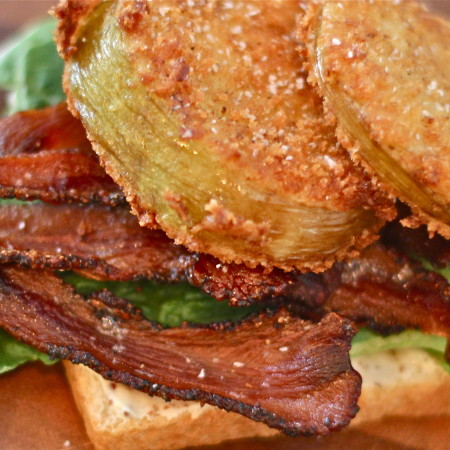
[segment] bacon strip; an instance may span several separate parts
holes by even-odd
[[[251,269],[242,264],[221,264],[217,259],[207,255],[190,253],[184,247],[176,245],[161,231],[140,227],[136,218],[124,208],[113,208],[97,205],[52,205],[41,203],[19,205],[0,204],[0,263],[14,263],[25,267],[58,270],[76,270],[91,278],[123,281],[142,278],[151,278],[166,281],[188,281],[219,300],[226,300],[235,305],[243,305],[258,301],[290,295],[294,286],[296,298],[302,295],[302,285],[307,295],[314,288],[319,302],[328,292],[321,288],[316,275],[302,275],[302,284],[298,283],[298,274],[275,270],[267,274],[262,267]]]
[[[120,189],[106,173],[99,163],[97,155],[93,152],[81,123],[68,112],[65,103],[60,105],[42,110],[21,112],[0,121],[0,197],[8,198],[40,199],[51,202],[97,202],[110,205],[125,204],[125,198]]]
[[[50,272],[4,267],[0,269],[0,325],[16,337],[51,355],[87,365],[108,379],[124,383],[143,391],[169,399],[198,400],[247,416],[291,435],[304,434],[325,434],[339,429],[346,425],[356,413],[361,381],[360,377],[351,367],[349,356],[350,341],[355,331],[350,322],[334,314],[328,315],[317,325],[294,318],[281,311],[272,317],[262,316],[235,326],[185,327],[162,330],[138,316],[126,302],[106,296],[84,300]]]
[[[298,273],[287,273],[278,269],[268,273],[261,267],[251,269],[242,264],[221,264],[217,259],[207,255],[190,253],[184,247],[176,245],[161,231],[140,227],[136,218],[123,208],[113,208],[96,205],[50,205],[42,203],[17,205],[0,205],[0,263],[14,263],[25,267],[58,270],[76,270],[91,278],[123,281],[141,278],[151,278],[166,281],[188,281],[219,300],[225,300],[235,305],[244,305],[252,302],[291,295],[295,286],[295,298],[302,297],[302,287],[307,295],[313,288],[318,301],[329,293],[321,286],[317,275],[302,275],[300,284]]]
[[[0,263],[14,263],[33,268],[45,268],[56,270],[82,269],[92,278],[124,281],[143,277],[168,281],[180,281],[185,279],[185,274],[196,258],[167,238],[163,232],[140,227],[135,217],[131,215],[127,209],[95,205],[51,205],[43,203],[17,205],[0,205]]]
[[[367,325],[381,332],[394,332],[406,328],[417,328],[428,333],[450,337],[450,288],[446,279],[434,272],[425,271],[420,264],[401,254],[393,248],[388,248],[378,243],[364,250],[361,256],[346,263],[338,263],[330,270],[321,275],[322,283],[329,293],[322,305],[318,306],[317,299],[312,289],[312,296],[302,296],[311,311],[322,314],[332,311],[336,312],[361,324]]]
[[[0,262],[19,264],[26,267],[68,270],[75,269],[90,277],[101,279],[127,280],[145,277],[167,281],[188,281],[219,300],[226,300],[235,306],[273,299],[280,301],[288,300],[298,310],[316,319],[331,311],[335,311],[357,322],[386,332],[407,328],[418,328],[426,332],[450,337],[450,313],[449,284],[440,275],[422,270],[420,265],[392,248],[376,244],[365,250],[361,256],[347,263],[340,263],[322,274],[300,274],[296,272],[286,273],[278,269],[268,273],[261,267],[251,269],[243,265],[223,264],[211,256],[191,253],[169,239],[160,231],[139,227],[137,219],[124,209],[94,206],[30,204],[21,206],[0,205]]]
[[[85,131],[80,121],[74,118],[67,109],[66,102],[61,104],[41,110],[31,110],[18,113],[3,119],[0,122],[0,154],[2,157],[7,156],[19,156],[23,154],[30,154],[37,153],[44,149],[52,150],[77,149],[85,153],[92,153],[92,148]]]
[[[417,328],[428,333],[450,337],[450,287],[446,279],[437,273],[424,270],[421,264],[393,249],[379,243],[375,243],[363,251],[360,256],[348,262],[337,263],[330,269],[320,274],[285,273],[277,270],[265,275],[261,268],[251,269],[231,264],[224,265],[203,256],[194,266],[196,278],[190,280],[215,297],[225,297],[226,293],[233,293],[232,288],[227,291],[227,287],[242,287],[248,279],[251,284],[240,291],[255,292],[260,288],[269,297],[289,300],[292,309],[316,320],[330,312],[336,312],[362,325],[368,326],[383,333],[395,332],[407,328]],[[245,305],[251,302],[252,297],[243,298],[239,300],[231,298],[233,304]]]
[[[30,155],[3,157],[0,161],[0,198],[39,199],[49,202],[57,203],[76,202],[95,202],[110,205],[118,205],[126,203],[123,195],[118,187],[99,164],[97,158],[91,155],[72,150],[47,151],[49,150]]]

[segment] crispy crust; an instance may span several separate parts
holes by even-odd
[[[102,0],[61,0],[59,4],[50,12],[58,21],[58,27],[55,39],[59,53],[66,61],[77,51],[76,44],[78,37],[78,32],[82,27],[85,20],[89,14]]]
[[[416,227],[426,222],[431,235],[437,232],[449,239],[450,235],[448,207],[450,152],[446,137],[448,133],[448,83],[445,76],[449,59],[448,45],[442,44],[450,39],[450,27],[445,21],[424,11],[423,6],[413,2],[397,2],[394,6],[383,2],[354,2],[353,7],[335,8],[332,2],[317,0],[309,3],[307,13],[299,25],[298,38],[307,45],[300,48],[303,55],[308,50],[309,58],[305,66],[309,73],[309,82],[314,85],[325,100],[328,115],[335,120],[337,140],[348,149],[353,160],[362,164],[380,188],[392,196],[398,197],[410,205],[414,214],[403,222],[405,226]],[[401,171],[394,177],[408,179],[410,191],[389,179],[389,174],[369,156],[369,145],[382,150]],[[370,144],[362,142],[360,134],[348,124],[355,119],[370,140]],[[429,196],[427,201],[418,197]],[[414,204],[414,194],[419,202]]]
[[[333,250],[325,254],[295,258],[295,262],[274,258],[273,254],[265,254],[265,244],[275,238],[277,227],[271,222],[269,211],[265,220],[234,211],[215,197],[211,197],[198,206],[203,215],[203,220],[194,221],[183,195],[168,188],[161,195],[170,211],[156,211],[155,205],[149,205],[130,183],[126,175],[129,171],[111,161],[107,150],[91,130],[88,134],[108,173],[121,185],[142,225],[156,220],[169,236],[192,251],[210,253],[227,262],[242,262],[252,267],[259,263],[267,267],[321,271],[331,266],[335,260],[356,255],[359,250],[374,241],[379,224],[366,211],[373,208],[379,217],[393,219],[392,203],[374,189],[371,181],[360,167],[352,163],[344,150],[337,144],[332,126],[324,115],[320,99],[304,82],[305,77],[292,40],[288,36],[294,26],[293,15],[299,11],[296,2],[289,2],[281,6],[262,2],[258,20],[262,22],[259,29],[256,20],[247,20],[255,43],[268,30],[279,29],[277,38],[272,39],[270,58],[247,41],[248,53],[230,62],[240,67],[232,72],[232,86],[243,86],[249,76],[252,80],[246,92],[228,88],[229,98],[213,82],[215,67],[206,47],[197,48],[193,54],[188,40],[179,33],[181,22],[192,20],[199,21],[195,28],[206,30],[210,19],[214,29],[236,24],[236,31],[248,23],[242,21],[252,6],[244,2],[237,2],[235,13],[219,2],[205,6],[200,3],[189,9],[183,2],[174,2],[172,12],[162,11],[149,2],[118,1],[118,20],[134,70],[150,94],[156,94],[165,102],[171,117],[180,123],[180,138],[188,141],[197,139],[216,149],[222,165],[232,168],[239,174],[245,172],[247,181],[261,184],[267,180],[274,180],[264,195],[297,198],[299,204],[330,211],[359,213],[360,227],[353,237],[340,242]],[[71,94],[66,67],[65,85],[71,111],[79,115]],[[254,102],[255,93],[268,90],[269,101]],[[162,27],[155,19],[161,15],[177,24]],[[147,43],[149,26],[162,37]],[[255,76],[251,75],[251,66],[244,64],[249,57],[256,61]],[[204,32],[194,32],[191,39],[205,39]],[[203,88],[206,83],[213,94],[205,99]],[[214,119],[218,104],[223,106],[219,114],[223,120]],[[228,25],[221,24],[222,15],[230,15]],[[166,219],[174,213],[180,222],[174,223]],[[220,248],[211,240],[210,235],[222,241]],[[65,42],[62,26],[59,42]],[[177,48],[170,50],[172,41],[177,41]],[[276,77],[271,71],[274,65],[278,67]],[[250,39],[243,33],[235,39]],[[216,106],[208,113],[208,102]],[[334,217],[323,220],[331,222],[338,220]],[[261,127],[268,130],[260,136]],[[273,75],[280,82],[274,85]],[[241,46],[237,40],[233,46]],[[280,253],[270,248],[271,253]]]
[[[149,92],[156,93],[167,101],[173,117],[179,118],[181,129],[190,130],[193,138],[200,136],[210,145],[218,148],[223,162],[248,172],[248,177],[267,178],[278,184],[286,194],[302,197],[306,204],[311,202],[344,211],[371,201],[371,186],[363,172],[349,161],[345,151],[337,145],[332,128],[323,115],[320,100],[305,83],[305,76],[290,36],[295,24],[294,15],[300,12],[296,1],[287,0],[281,5],[268,2],[257,5],[236,1],[231,8],[219,1],[209,4],[169,1],[164,4],[167,10],[163,13],[149,1],[118,1],[117,19],[122,28],[131,63]],[[213,49],[201,43],[216,38],[214,27],[220,27],[220,33],[227,33],[232,44],[226,48],[234,57],[218,59]],[[218,105],[226,112],[219,118],[208,102]],[[258,90],[268,92],[263,102],[257,97]],[[220,66],[219,73],[225,78],[217,79],[215,62]],[[252,43],[260,43],[270,38],[267,48]],[[196,42],[196,50],[192,51],[192,39]],[[268,29],[279,29],[276,33],[268,33]],[[244,49],[236,54],[235,46]],[[149,40],[149,33],[158,37]],[[222,41],[217,40],[216,45],[225,45]],[[221,84],[225,84],[227,97]],[[189,29],[189,38],[184,36]],[[249,57],[254,63],[249,65]]]

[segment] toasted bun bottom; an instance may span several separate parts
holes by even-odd
[[[208,405],[202,407],[199,403],[176,401],[168,402],[108,381],[86,367],[65,363],[66,372],[79,410],[84,419],[88,435],[96,449],[154,449],[175,449],[190,446],[217,444],[226,440],[257,436],[264,437],[275,435],[279,432],[234,413],[229,413]],[[444,371],[428,353],[415,349],[385,352],[352,359],[353,365],[363,376],[363,389],[359,404],[361,409],[351,426],[392,416],[412,417],[433,416],[445,414],[450,415],[450,375]]]

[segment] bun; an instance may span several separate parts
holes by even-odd
[[[257,436],[261,437],[276,436],[278,432],[244,417],[206,405],[202,407],[197,403],[174,401],[167,403],[162,399],[153,397],[107,381],[97,374],[84,366],[78,366],[65,362],[65,369],[79,410],[84,419],[88,435],[96,449],[134,450],[153,449],[175,449],[189,446],[217,444],[226,440]],[[359,404],[361,409],[351,426],[374,421],[393,416],[412,417],[416,418],[450,414],[450,377],[427,352],[416,349],[384,352],[353,359],[353,365],[363,376],[363,389]]]

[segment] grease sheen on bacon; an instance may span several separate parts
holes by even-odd
[[[418,327],[422,331],[450,337],[450,314],[449,285],[441,275],[423,270],[421,265],[390,246],[377,243],[368,248],[358,257],[349,262],[338,264],[321,274],[301,274],[295,271],[287,273],[277,269],[269,271],[261,267],[252,269],[240,264],[226,264],[208,255],[191,253],[167,238],[163,232],[139,227],[136,218],[123,208],[112,208],[95,205],[89,206],[32,204],[28,205],[0,205],[0,262],[19,264],[26,267],[67,270],[75,269],[92,278],[114,280],[128,280],[142,277],[167,281],[187,281],[215,298],[236,305],[245,305],[262,300],[289,301],[294,308],[318,318],[329,311],[336,311],[357,322],[384,331]],[[396,230],[397,235],[391,236],[395,228],[389,227],[390,240],[398,243],[403,241],[403,232],[411,232],[402,228]],[[450,244],[445,240],[447,251]]]
[[[42,110],[21,112],[0,121],[0,198],[14,198],[39,199],[51,202],[96,202],[113,205],[121,204],[126,201],[120,189],[106,173],[99,163],[97,155],[93,151],[81,123],[68,112],[66,104],[62,104]]]
[[[244,415],[290,434],[324,434],[340,429],[348,423],[358,410],[356,403],[360,393],[361,378],[351,367],[349,355],[350,343],[355,331],[350,322],[334,314],[328,315],[318,324],[302,321],[280,311],[272,317],[262,316],[234,325],[219,325],[207,327],[188,326],[163,330],[145,320],[124,301],[112,298],[105,294],[85,300],[74,293],[72,288],[50,272],[3,266],[0,271],[0,325],[16,337],[51,355],[87,365],[109,379],[124,383],[143,391],[169,399],[200,400]]]
[[[169,239],[161,231],[145,229],[139,226],[136,218],[125,208],[96,205],[53,205],[42,203],[28,203],[20,205],[0,205],[0,262],[10,262],[34,268],[47,268],[56,270],[85,269],[91,277],[123,281],[143,277],[168,281],[178,281],[184,279],[185,272],[195,257]]]

